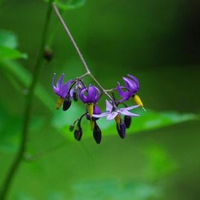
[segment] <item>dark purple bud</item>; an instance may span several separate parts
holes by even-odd
[[[78,100],[78,96],[77,91],[74,90],[73,93],[73,99],[76,103]]]
[[[125,138],[126,134],[126,126],[124,122],[122,120],[119,125],[118,123],[116,126],[118,133],[121,138]]]
[[[71,99],[68,97],[67,96],[63,103],[63,111],[65,111],[69,109],[71,105]]]
[[[82,129],[80,123],[80,122],[79,120],[76,130],[74,132],[74,136],[76,140],[80,141],[82,137]]]
[[[129,128],[131,124],[132,119],[131,116],[129,116],[125,115],[124,118],[124,122],[126,126],[126,128]]]
[[[93,132],[93,136],[97,144],[100,144],[102,137],[101,130],[97,124],[95,120],[94,123],[95,121],[95,124]]]

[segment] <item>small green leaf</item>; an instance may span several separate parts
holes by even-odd
[[[12,49],[4,46],[0,46],[0,60],[7,59],[15,59],[22,58],[26,59],[27,58],[27,54],[22,53],[15,49]]]
[[[81,7],[85,5],[86,0],[56,0],[54,1],[58,7],[59,8],[62,10],[70,10],[75,9]],[[49,0],[44,0],[47,2],[49,2]]]
[[[22,53],[16,49],[18,45],[18,43],[17,38],[15,34],[9,31],[0,30],[0,60],[10,59],[27,58],[27,55],[23,53]]]

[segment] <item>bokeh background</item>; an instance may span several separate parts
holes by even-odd
[[[168,0],[164,1],[152,0],[107,0],[97,1],[87,0],[85,6],[67,12],[64,18],[68,25],[91,70],[105,88],[111,88],[123,76],[129,73],[139,78],[141,87],[140,94],[147,110],[152,109],[158,111],[177,111],[181,113],[199,113],[200,57],[200,0]],[[76,200],[80,199],[133,200],[159,199],[166,200],[198,200],[200,193],[200,162],[199,157],[200,149],[199,120],[155,130],[142,132],[138,134],[129,134],[125,140],[121,140],[117,135],[104,137],[101,145],[96,145],[92,138],[83,140],[79,143],[75,141],[67,144],[34,162],[22,164],[16,176],[9,194],[9,199],[23,199],[27,200],[38,199],[56,200],[67,199]],[[28,53],[28,59],[20,61],[32,73],[39,48],[47,4],[41,0],[9,0],[1,4],[0,11],[0,29],[13,31],[18,37],[20,51]],[[40,77],[40,82],[55,99],[51,86],[52,74],[64,72],[67,78],[73,78],[82,74],[84,70],[76,52],[54,14],[52,16],[51,31],[55,33],[54,40],[51,44],[54,54],[52,62],[45,64]],[[33,109],[33,115],[41,115],[46,123],[39,129],[32,129],[28,144],[31,151],[37,153],[50,148],[64,140],[63,136],[48,124],[53,115],[35,98]],[[12,133],[19,127],[15,127],[15,121],[23,114],[24,104],[24,96],[17,92],[1,70],[0,77],[0,100],[1,106],[14,119],[7,130]],[[16,147],[10,147],[8,143],[1,144],[0,153],[0,182],[1,184],[16,151]],[[4,135],[2,129],[0,135]]]

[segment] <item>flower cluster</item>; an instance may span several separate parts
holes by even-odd
[[[54,93],[59,97],[56,105],[56,109],[58,109],[62,106],[64,112],[69,109],[73,101],[77,101],[80,100],[84,104],[86,108],[86,112],[84,113],[77,119],[74,122],[70,127],[70,131],[73,131],[75,139],[79,141],[82,139],[83,131],[81,125],[83,118],[86,118],[90,123],[91,129],[93,133],[93,137],[98,144],[101,142],[102,134],[101,130],[97,123],[98,119],[105,116],[107,120],[115,120],[116,124],[116,129],[118,133],[121,138],[125,138],[126,134],[126,129],[130,127],[132,117],[137,117],[140,115],[130,112],[130,111],[138,107],[143,107],[143,103],[137,94],[139,90],[139,81],[135,76],[128,74],[127,77],[123,77],[124,85],[122,87],[118,81],[116,88],[110,90],[106,90],[101,87],[101,90],[97,87],[91,84],[87,87],[83,82],[83,78],[79,77],[73,80],[69,80],[64,83],[64,74],[62,74],[55,85],[56,74],[54,74],[52,81],[52,85]],[[106,111],[102,112],[98,105],[98,103],[101,98],[104,93],[107,97],[106,102]],[[129,107],[124,103],[132,98],[136,105],[130,106]],[[119,99],[116,99],[114,92],[118,92]],[[107,93],[112,92],[112,97]]]

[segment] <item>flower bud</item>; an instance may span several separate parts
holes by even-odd
[[[131,116],[129,116],[125,115],[124,118],[124,122],[126,126],[126,128],[129,128],[131,124],[132,119]]]
[[[67,96],[63,103],[63,111],[65,111],[69,109],[71,105],[71,99],[68,97]]]
[[[74,136],[76,140],[80,141],[82,137],[82,129],[80,123],[80,122],[79,120],[76,130],[74,132]]]
[[[78,96],[77,91],[73,91],[73,99],[76,103],[78,100]]]
[[[124,122],[122,120],[121,123],[116,125],[117,130],[119,135],[121,138],[125,138],[126,134],[126,126]]]
[[[97,124],[95,120],[95,123],[93,131],[93,136],[97,144],[100,144],[102,136],[101,131],[101,130]]]

